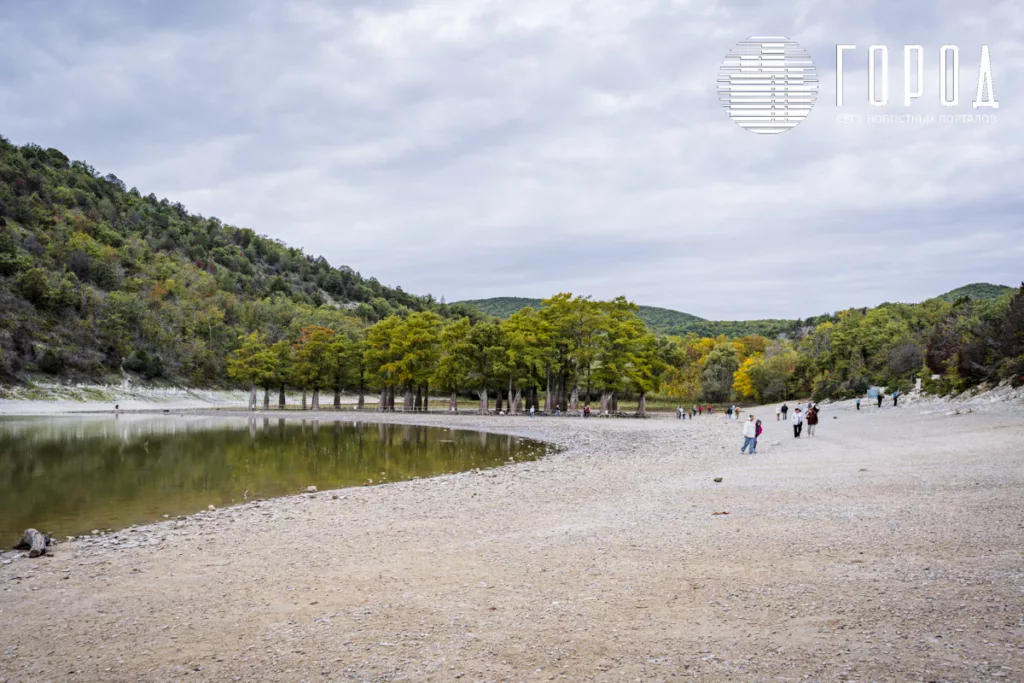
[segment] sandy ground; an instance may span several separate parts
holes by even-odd
[[[796,440],[770,409],[758,411],[767,428],[757,456],[739,455],[739,425],[720,416],[693,421],[439,416],[389,419],[482,428],[558,441],[567,449],[542,461],[433,479],[296,496],[226,509],[57,546],[55,558],[17,558],[0,566],[0,680],[318,680],[755,680],[1024,680],[1024,417],[1017,408],[952,415],[913,407],[858,412],[843,404],[825,407],[816,437]]]

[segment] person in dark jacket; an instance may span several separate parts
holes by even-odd
[[[818,423],[818,414],[819,410],[817,405],[812,405],[808,411],[805,419],[808,429],[808,436],[813,436],[815,432],[815,428]]]

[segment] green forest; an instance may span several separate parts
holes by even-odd
[[[445,396],[454,409],[459,396],[474,396],[482,410],[573,409],[590,400],[611,413],[627,398],[643,413],[648,399],[763,402],[810,394],[819,399],[859,395],[872,385],[908,389],[919,376],[930,391],[945,393],[1004,379],[1020,382],[1024,369],[1024,290],[977,284],[924,302],[852,309],[799,321],[713,322],[666,309],[641,308],[621,297],[608,302],[562,293],[540,301],[503,299],[501,309],[468,303],[447,304],[390,287],[246,229],[187,212],[184,206],[148,195],[55,150],[32,145],[17,147],[0,137],[0,370],[6,383],[27,382],[38,376],[96,382],[119,380],[126,373],[144,380],[197,386],[248,386],[253,408],[262,387],[264,407],[282,405],[287,388],[303,391],[303,407],[319,409],[321,392],[375,395],[380,409],[395,409],[397,395],[404,410],[426,410],[429,396]]]

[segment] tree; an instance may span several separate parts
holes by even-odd
[[[708,356],[701,373],[701,390],[703,399],[713,403],[727,401],[730,396],[734,380],[733,374],[738,370],[740,364],[738,354],[732,344],[726,343],[718,343]]]
[[[398,335],[401,319],[396,316],[389,316],[370,327],[367,331],[364,343],[364,361],[367,373],[373,385],[381,390],[378,405],[378,411],[393,410],[394,388],[396,380],[394,373],[395,368],[394,364],[398,362],[400,348],[394,342]]]
[[[294,352],[292,344],[284,339],[273,344],[269,350],[272,361],[271,370],[267,379],[267,387],[273,386],[279,388],[278,408],[283,411],[286,405],[286,388],[294,374],[293,368]],[[264,395],[264,408],[269,410],[269,389]]]
[[[472,327],[468,336],[466,347],[469,372],[469,381],[477,387],[480,402],[479,409],[480,415],[489,413],[488,390],[488,385],[495,377],[495,368],[500,364],[504,349],[504,334],[499,324],[495,322],[479,322]]]
[[[449,410],[457,413],[457,392],[466,387],[468,382],[471,368],[472,348],[469,341],[471,322],[467,316],[447,325],[442,329],[439,340],[439,353],[433,376],[432,383],[442,391],[450,394]]]
[[[655,391],[659,388],[660,377],[663,369],[663,362],[659,356],[655,335],[647,333],[638,340],[629,365],[627,369],[627,374],[630,384],[638,396],[638,402],[637,415],[646,416],[646,398],[648,393]]]
[[[440,316],[432,312],[411,313],[393,329],[390,350],[393,359],[388,363],[387,370],[395,383],[405,389],[403,407],[404,411],[419,410],[424,408],[422,397],[429,389],[429,382],[435,368],[439,353]]]
[[[274,358],[267,346],[265,338],[261,332],[253,332],[247,336],[243,335],[239,337],[239,346],[232,354],[228,361],[227,367],[228,377],[233,381],[250,387],[248,410],[252,411],[256,409],[257,395],[257,385],[267,385],[273,375],[274,369]]]
[[[323,326],[315,325],[302,328],[302,332],[294,346],[294,355],[293,373],[302,389],[312,388],[312,410],[318,411],[320,407],[319,402],[319,390],[330,381],[330,349],[334,336],[334,330]]]

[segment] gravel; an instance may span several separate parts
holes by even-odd
[[[681,421],[665,416],[647,420],[391,415],[389,421],[477,428],[547,440],[564,448],[542,460],[448,476],[258,501],[118,531],[100,531],[57,544],[53,557],[30,559],[19,553],[0,553],[0,680],[288,680],[666,680],[673,678],[752,680],[1024,680],[1024,591],[1023,418],[1004,401],[996,408],[951,416],[920,405],[860,412],[842,404],[824,406],[816,437],[793,439],[789,427],[772,419],[774,407],[756,410],[766,429],[756,456],[740,455],[741,425],[718,416]]]

